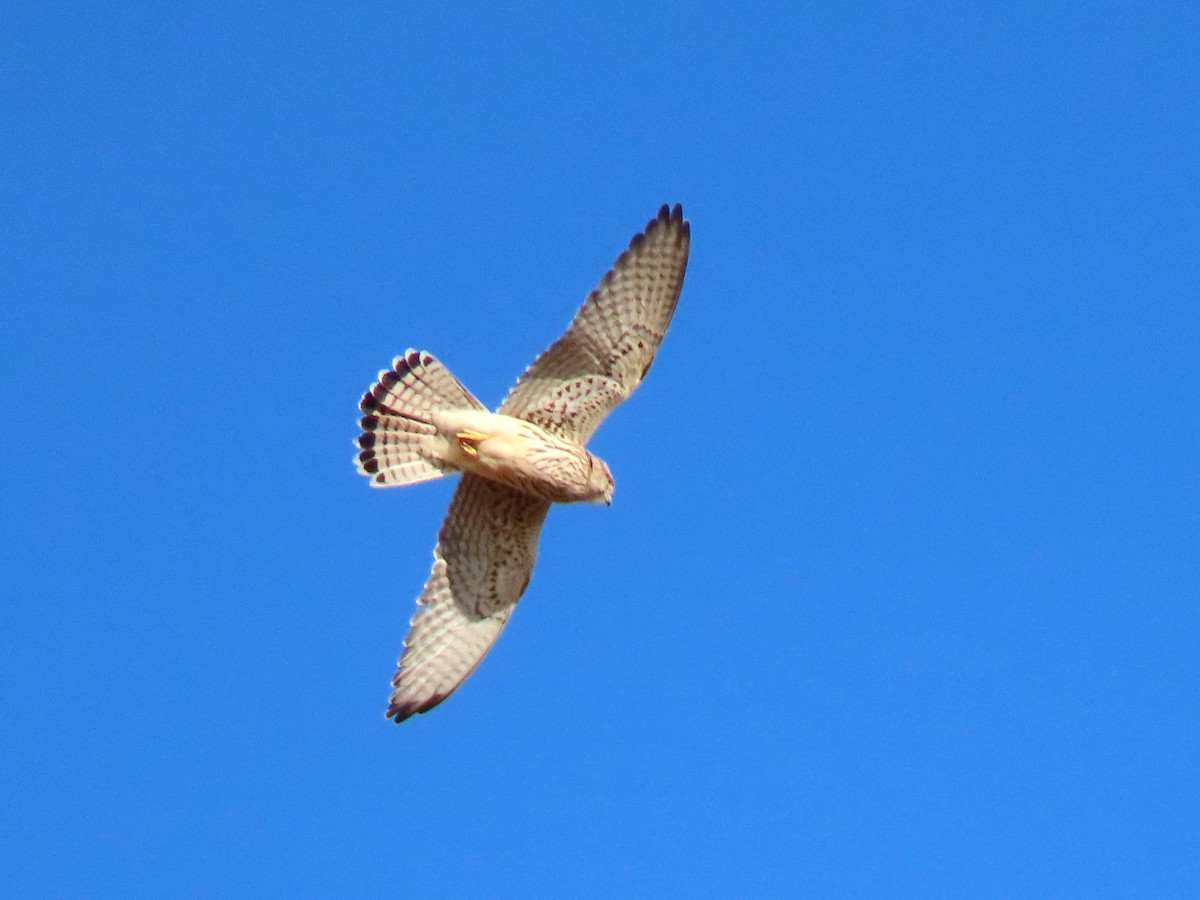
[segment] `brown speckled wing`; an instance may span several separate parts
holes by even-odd
[[[433,569],[420,597],[393,683],[394,688],[387,715],[398,722],[434,707],[454,691],[479,663],[499,634],[530,579],[536,556],[538,538],[550,504],[500,484],[469,473],[463,475],[439,534]]]
[[[673,209],[663,206],[644,232],[636,236],[580,308],[567,331],[535,360],[513,387],[498,412],[529,420],[556,434],[585,443],[606,415],[633,392],[646,374],[674,313],[685,273],[689,250],[690,228],[677,204]]]

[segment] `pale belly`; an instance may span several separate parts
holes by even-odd
[[[595,464],[594,458],[579,444],[550,434],[534,424],[508,416],[477,410],[456,410],[435,413],[433,423],[447,442],[447,461],[456,467],[509,485],[521,491],[552,502],[570,502],[601,499],[589,481]]]

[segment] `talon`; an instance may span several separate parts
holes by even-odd
[[[457,433],[456,437],[463,452],[472,457],[478,456],[478,444],[489,437],[490,435],[481,432],[470,430],[465,430]]]

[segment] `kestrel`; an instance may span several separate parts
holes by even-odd
[[[429,481],[460,470],[463,474],[439,533],[432,571],[423,589],[399,661],[387,714],[397,722],[437,706],[471,673],[494,642],[531,579],[540,531],[551,504],[584,501],[611,503],[615,483],[607,465],[584,446],[604,417],[635,390],[646,374],[674,313],[688,261],[690,230],[679,206],[663,206],[589,295],[562,336],[538,356],[516,383],[495,413],[489,412],[440,362],[427,352],[410,350],[395,360],[362,397],[357,467],[378,488]]]

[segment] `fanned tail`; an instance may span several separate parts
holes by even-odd
[[[438,478],[458,470],[447,461],[448,444],[432,423],[431,416],[435,410],[485,408],[432,354],[409,349],[403,356],[395,358],[391,369],[381,371],[377,381],[361,398],[360,407],[364,415],[360,422],[362,431],[357,440],[360,451],[357,458],[358,471],[371,478],[372,486],[386,487],[417,483]]]

